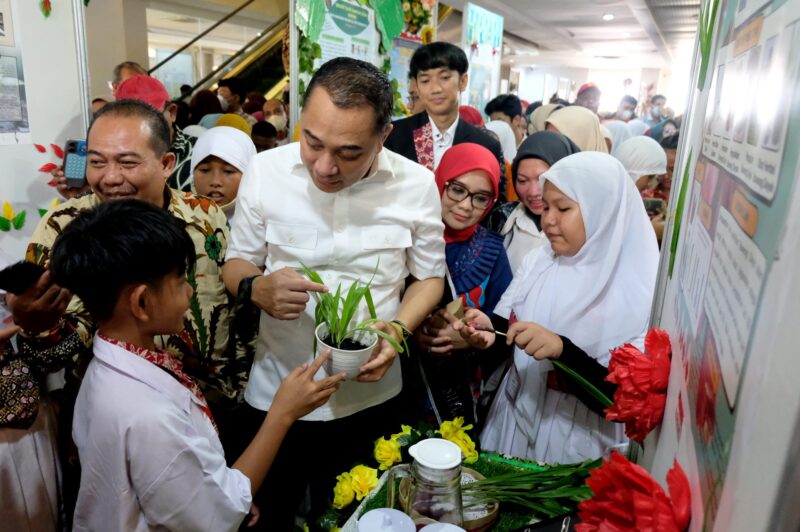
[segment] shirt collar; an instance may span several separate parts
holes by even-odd
[[[512,230],[514,226],[518,227],[525,232],[534,235],[538,235],[542,233],[536,226],[535,222],[527,213],[525,205],[521,201],[509,216],[504,226],[501,231],[501,235],[505,235]]]
[[[445,143],[450,142],[454,139],[454,135],[459,121],[458,115],[455,120],[447,130],[443,132],[439,130],[433,120],[430,120],[433,136],[434,141],[437,141]]]
[[[175,378],[166,371],[139,356],[127,350],[120,345],[114,344],[105,340],[96,334],[93,341],[94,356],[104,363],[131,378],[138,381],[163,394],[187,412],[191,401],[200,403],[193,393],[185,387]]]
[[[388,178],[394,178],[396,177],[391,159],[386,148],[382,148],[378,155],[378,164],[376,170],[363,179],[370,179],[379,176],[384,176]],[[300,155],[300,142],[296,142],[297,148],[296,156],[297,158],[296,162],[292,165],[292,173],[311,179],[310,174],[308,170],[305,166]]]

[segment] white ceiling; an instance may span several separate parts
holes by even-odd
[[[504,16],[505,40],[504,63],[516,66],[530,64],[547,64],[596,69],[601,68],[662,67],[671,65],[677,56],[689,53],[694,43],[700,0],[477,0],[476,4]],[[456,9],[463,10],[466,0],[448,0]],[[604,14],[613,14],[614,20],[603,21]]]

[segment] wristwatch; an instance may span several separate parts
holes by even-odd
[[[406,342],[413,332],[401,321],[396,319],[389,322],[396,330],[402,341]]]
[[[238,286],[237,295],[237,300],[251,302],[252,288],[253,283],[256,278],[261,277],[261,275],[254,275],[243,278],[240,282]]]

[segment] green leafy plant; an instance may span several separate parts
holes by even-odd
[[[701,59],[698,76],[697,87],[700,91],[704,89],[713,45],[714,30],[719,6],[719,0],[706,0],[701,3],[698,23],[699,25],[699,43]]]
[[[344,294],[340,283],[335,292],[311,292],[316,301],[315,320],[317,326],[324,322],[329,330],[333,347],[341,348],[342,343],[348,339],[352,339],[359,333],[368,333],[375,334],[389,343],[399,353],[407,352],[408,348],[404,338],[401,345],[389,334],[371,326],[383,320],[378,319],[370,289],[371,284],[378,269],[378,263],[372,277],[366,284],[357,279]],[[370,318],[354,325],[350,325],[362,300],[366,302]],[[325,284],[320,275],[301,262],[301,268],[304,274],[312,281],[319,284]]]

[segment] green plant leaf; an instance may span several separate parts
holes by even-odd
[[[585,389],[597,400],[606,407],[612,406],[613,401],[609,398],[600,390],[579,374],[567,366],[563,363],[556,359],[552,359],[551,361],[553,365],[561,369],[568,374],[580,385]]]
[[[13,218],[12,223],[14,229],[19,230],[24,226],[26,218],[26,211],[24,210],[20,212]]]
[[[686,194],[689,183],[689,169],[693,155],[692,150],[690,150],[684,170],[683,177],[681,181],[681,188],[679,194],[675,212],[670,245],[670,255],[668,273],[668,277],[671,278],[673,271],[677,250],[678,242],[681,226],[681,222],[684,206]]]

